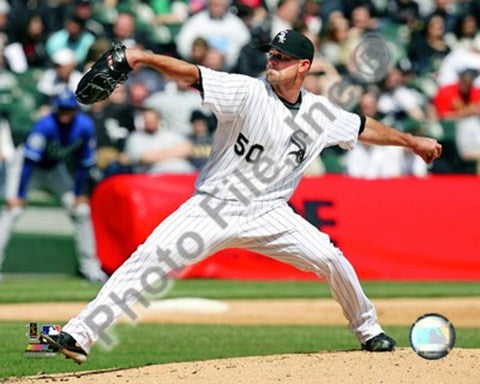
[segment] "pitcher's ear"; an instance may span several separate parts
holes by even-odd
[[[311,66],[310,60],[306,59],[302,59],[301,61],[300,59],[300,64],[299,71],[302,72],[307,73],[309,70]]]

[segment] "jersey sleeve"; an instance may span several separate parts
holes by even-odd
[[[201,80],[203,102],[202,104],[210,109],[219,117],[237,114],[240,110],[248,95],[249,86],[252,79],[247,76],[216,71],[200,66]]]
[[[36,124],[35,124],[31,131],[28,135],[26,139],[24,157],[36,163],[41,161],[46,149],[48,141],[48,133],[46,127],[41,120]]]
[[[360,116],[342,109],[337,105],[332,103],[325,98],[321,101],[330,113],[326,114],[329,121],[327,125],[326,134],[326,146],[332,146],[337,145],[346,150],[352,150],[356,145],[362,124],[362,120]]]

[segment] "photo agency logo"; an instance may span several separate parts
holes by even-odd
[[[384,79],[387,73],[389,65],[393,59],[385,40],[382,36],[372,33],[367,33],[356,47],[353,53],[353,57],[354,71],[352,75],[362,82],[367,83],[375,83]]]
[[[392,63],[393,58],[387,43],[383,37],[374,33],[367,33],[362,38],[351,54],[351,60],[347,67],[348,73],[342,76],[340,80],[330,86],[327,92],[327,98],[332,102],[348,110],[352,110],[358,104],[363,90],[360,88],[370,85],[375,84],[381,81],[386,77],[388,70]]]
[[[417,355],[425,359],[434,360],[445,357],[452,349],[455,343],[456,333],[453,325],[447,318],[439,314],[431,313],[419,317],[412,326],[410,330],[410,344]]]

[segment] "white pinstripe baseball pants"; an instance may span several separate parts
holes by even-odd
[[[152,284],[150,277],[160,278],[156,272],[160,268],[168,274],[175,266],[186,266],[224,248],[234,247],[247,249],[261,253],[292,265],[303,270],[314,271],[317,275],[327,277],[333,298],[341,305],[343,312],[349,323],[349,328],[362,343],[382,332],[373,305],[364,294],[357,277],[351,265],[339,250],[331,244],[328,235],[322,233],[292,210],[284,200],[251,203],[247,208],[240,202],[225,201],[211,198],[210,205],[225,204],[218,215],[229,224],[225,228],[221,228],[216,220],[206,213],[200,205],[207,195],[197,193],[160,224],[147,239],[111,277],[101,290],[96,298],[62,329],[73,336],[85,351],[89,352],[90,348],[99,339],[100,330],[91,326],[92,315],[101,313],[101,308],[107,308],[112,314],[101,328],[112,324],[126,311],[113,297],[127,298],[124,302],[130,307],[136,301],[131,292],[145,293],[145,274],[149,269],[152,273],[148,280]]]

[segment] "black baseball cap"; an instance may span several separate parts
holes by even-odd
[[[296,31],[287,29],[279,32],[275,37],[271,43],[259,46],[259,50],[263,52],[268,52],[272,47],[283,53],[292,57],[300,59],[308,59],[312,64],[314,53],[314,47],[312,42],[304,35]]]

